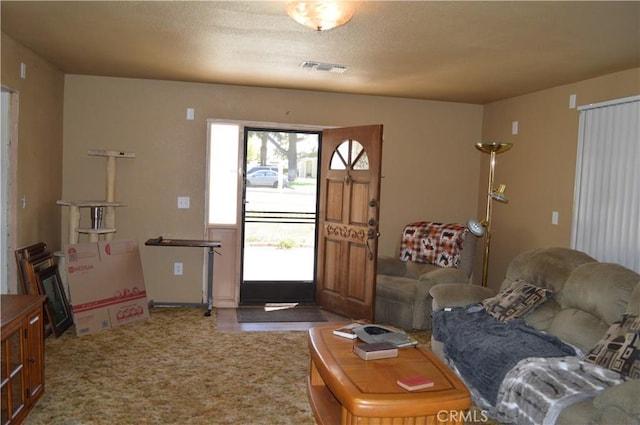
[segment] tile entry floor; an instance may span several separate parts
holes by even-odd
[[[321,326],[336,323],[349,323],[351,320],[342,316],[323,310],[322,313],[327,320],[326,322],[280,322],[258,323],[238,323],[235,308],[216,308],[217,318],[217,329],[222,332],[241,331],[287,331],[292,330],[305,331],[314,326]]]

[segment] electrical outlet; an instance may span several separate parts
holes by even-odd
[[[186,209],[190,208],[190,198],[187,196],[179,196],[177,199],[177,207],[180,209]]]
[[[174,265],[174,275],[183,275],[183,263],[179,262],[175,262]]]

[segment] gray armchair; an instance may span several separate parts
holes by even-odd
[[[419,330],[431,328],[431,311],[432,300],[429,292],[432,287],[441,283],[450,283],[469,282],[472,273],[476,242],[476,237],[466,232],[460,253],[460,262],[457,268],[449,267],[442,267],[434,264],[420,263],[409,260],[405,262],[399,259],[400,251],[396,257],[378,257],[376,291],[375,314],[375,322],[389,324],[402,329],[414,329]]]

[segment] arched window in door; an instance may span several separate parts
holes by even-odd
[[[369,163],[367,154],[361,143],[356,140],[343,140],[333,153],[330,163],[330,169],[335,170],[369,170]]]

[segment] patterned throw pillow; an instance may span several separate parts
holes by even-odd
[[[585,361],[593,363],[619,373],[624,376],[634,379],[640,379],[640,316],[637,314],[623,314],[621,319],[612,324],[605,335],[589,352],[585,357]]]
[[[501,321],[506,322],[517,318],[521,318],[548,300],[553,296],[553,291],[533,285],[521,280],[516,280],[506,288],[493,297],[483,300],[480,304],[484,307],[488,314]]]

